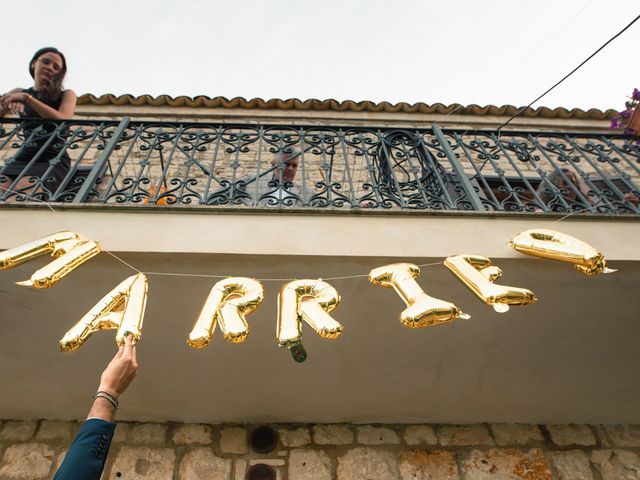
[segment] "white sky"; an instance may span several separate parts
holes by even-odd
[[[20,2],[2,2],[3,23],[0,33],[4,61],[0,91],[31,85],[27,64],[34,52],[42,46],[55,46],[65,53],[70,68],[65,85],[79,93],[94,93],[206,96],[356,100],[402,102],[526,105],[581,62],[640,13],[639,0],[449,0],[314,0],[206,0],[130,0],[126,1],[32,0],[27,6]],[[579,71],[535,106],[621,109],[634,87],[640,88],[640,20]]]

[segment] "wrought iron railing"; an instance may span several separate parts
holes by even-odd
[[[120,121],[65,121],[2,120],[0,129],[0,203],[33,201],[154,206],[184,206],[189,205],[341,209],[567,212],[622,214],[640,214],[637,200],[640,193],[640,145],[614,134],[515,132],[501,133],[482,131],[442,130],[435,124],[429,129],[216,124],[204,123],[139,122],[125,118]]]

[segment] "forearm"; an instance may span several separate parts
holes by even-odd
[[[71,116],[68,116],[61,112],[48,106],[33,96],[30,95],[24,103],[32,108],[41,118],[46,119],[66,120],[71,118]]]
[[[87,418],[97,418],[111,422],[114,420],[118,406],[118,399],[126,389],[135,376],[137,369],[137,364],[135,358],[135,348],[132,342],[132,336],[130,333],[125,339],[125,345],[121,346],[113,359],[102,374],[98,390],[94,396],[94,401]]]

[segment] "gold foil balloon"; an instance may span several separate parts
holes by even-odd
[[[60,349],[64,352],[69,352],[77,349],[98,330],[117,329],[116,338],[117,345],[124,345],[126,336],[132,333],[134,343],[139,342],[141,335],[148,288],[147,280],[144,274],[140,273],[126,279],[106,295],[66,333],[60,341]]]
[[[66,252],[60,250],[60,245],[65,245],[65,242],[78,239],[77,234],[69,231],[62,231],[27,243],[0,253],[0,269],[8,269],[29,261],[43,255],[50,254],[54,257]]]
[[[500,313],[508,311],[510,305],[529,305],[537,300],[532,291],[522,288],[500,285],[492,283],[502,275],[502,270],[496,266],[492,266],[489,258],[483,256],[462,254],[446,258],[444,264],[448,268],[484,302],[493,306],[494,310]]]
[[[510,246],[522,253],[540,257],[572,263],[577,270],[587,275],[592,275],[615,272],[616,270],[607,268],[603,255],[588,244],[571,236],[556,231],[544,229],[532,229],[520,233],[512,238],[509,242]]]
[[[0,254],[0,269],[8,269],[29,261],[46,254],[57,257],[54,261],[35,272],[29,280],[16,283],[25,286],[32,286],[36,288],[49,288],[75,269],[100,252],[100,247],[98,243],[93,241],[80,239],[77,234],[69,231],[62,231],[5,251]]]
[[[306,353],[302,344],[302,320],[310,325],[322,338],[335,339],[342,333],[343,327],[329,315],[339,303],[340,297],[334,287],[321,280],[304,279],[290,282],[283,286],[278,296],[278,312],[276,338],[279,346],[289,348],[295,361],[301,362],[306,359]]]
[[[402,324],[410,328],[417,328],[435,325],[451,321],[460,318],[469,319],[469,315],[462,313],[460,309],[453,304],[427,295],[421,288],[415,280],[420,274],[420,268],[414,264],[404,263],[398,263],[376,268],[369,273],[369,281],[375,285],[379,285],[388,288],[393,288],[404,301],[408,307],[400,315],[400,320]]]
[[[202,348],[207,346],[212,340],[216,323],[219,325],[225,339],[234,343],[239,343],[245,340],[249,332],[245,316],[253,312],[262,302],[264,295],[263,287],[257,280],[243,277],[231,277],[218,282],[213,286],[187,341],[192,348]]]
[[[32,286],[36,288],[48,288],[52,286],[78,267],[96,255],[100,252],[100,247],[98,243],[91,240],[77,242],[71,249],[49,264],[33,273],[29,280],[15,283],[25,286]]]

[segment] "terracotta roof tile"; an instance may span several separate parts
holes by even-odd
[[[198,96],[193,98],[186,96],[172,97],[166,94],[155,97],[150,95],[134,96],[127,94],[118,96],[107,94],[97,97],[91,94],[84,94],[79,97],[79,105],[113,105],[189,107],[263,109],[332,111],[341,111],[403,113],[447,114],[456,109],[458,114],[487,116],[485,115],[506,116],[515,114],[520,107],[509,105],[497,106],[493,105],[483,106],[473,104],[464,106],[458,104],[446,105],[439,103],[430,105],[420,102],[413,104],[402,102],[394,104],[385,101],[377,103],[369,101],[358,102],[347,100],[342,102],[332,99],[322,100],[314,99],[302,100],[294,98],[288,99],[274,99],[264,100],[260,98],[246,99],[242,97],[233,98]],[[603,111],[594,108],[586,111],[578,108],[569,110],[561,107],[553,109],[546,107],[528,108],[522,115],[526,117],[603,120],[612,118],[616,113],[613,109]]]

